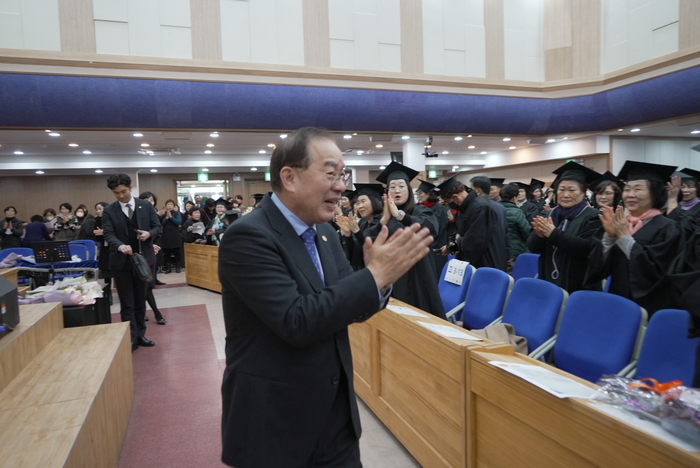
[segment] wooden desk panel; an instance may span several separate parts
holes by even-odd
[[[9,268],[5,269],[0,269],[0,276],[4,277],[5,278],[11,283],[15,285],[18,285],[18,269],[16,268]]]
[[[467,391],[469,379],[466,362],[471,349],[489,350],[495,353],[513,354],[511,345],[446,338],[416,323],[420,321],[444,325],[449,323],[432,316],[421,317],[405,316],[384,309],[366,322],[349,327],[355,371],[355,386],[357,393],[372,410],[422,465],[428,467],[465,467],[467,458]],[[411,307],[399,301],[393,300],[391,304]]]
[[[205,245],[190,243],[184,243],[185,262],[186,266],[185,271],[187,284],[204,288],[212,291],[219,292],[222,290],[218,275],[218,246]]]
[[[490,360],[507,361],[540,365],[592,387],[592,384],[523,356],[507,356],[476,352],[471,354],[471,404],[474,409],[470,414],[470,426],[476,435],[470,454],[471,465],[477,467],[512,466],[553,467],[569,466],[626,467],[695,467],[700,466],[700,453],[686,451],[599,411],[585,399],[560,399],[505,371],[488,364]]]

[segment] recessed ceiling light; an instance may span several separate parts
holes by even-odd
[[[276,145],[272,143],[270,143],[266,146],[270,148],[275,148]]]
[[[209,143],[205,145],[208,147],[214,147],[215,145],[213,143]]]
[[[442,154],[449,154],[449,151],[445,150],[446,151],[442,151]]]
[[[403,135],[405,136],[402,136],[402,139],[406,140],[410,138],[411,137],[407,135]]]
[[[152,169],[151,168],[150,172],[154,173],[159,171],[156,169]]]
[[[459,170],[459,166],[453,166],[452,171],[453,172],[457,172],[455,171]]]
[[[472,135],[471,134],[466,137],[468,138],[472,138]]]
[[[210,137],[217,138],[219,137],[219,134],[216,132],[214,132],[210,134]]]
[[[253,171],[257,171],[257,167],[251,167],[250,170]]]
[[[40,170],[38,170],[37,169],[36,174],[44,174],[44,171]]]
[[[512,150],[516,149],[516,146],[510,146],[509,149]]]
[[[102,173],[104,172],[100,169],[96,169],[95,172],[98,173]]]
[[[460,136],[457,136],[453,139],[456,141],[460,141],[464,138]]]
[[[345,139],[351,139],[352,137],[352,135],[348,134],[347,134],[342,137]]]
[[[204,153],[207,154],[212,154],[212,151],[210,150],[205,150]]]
[[[364,151],[362,150],[357,150],[357,154],[360,155],[364,154]]]
[[[266,152],[266,150],[259,150],[259,154],[265,154]]]
[[[357,136],[357,133],[356,132],[351,135],[356,136]]]
[[[700,130],[694,130],[689,133],[693,134],[699,134],[700,132]]]
[[[204,172],[208,172],[210,170],[207,168],[202,168],[203,173]]]
[[[49,136],[54,137],[59,137],[60,135],[61,134],[56,132],[52,132],[48,134]]]
[[[555,139],[550,139],[546,140],[546,143],[551,143],[555,142]]]
[[[133,136],[136,137],[143,137],[143,134],[141,133],[134,133]]]
[[[621,128],[616,131],[622,132],[624,129]]]
[[[563,137],[563,140],[568,140],[568,137]]]
[[[80,146],[76,143],[71,143],[70,142],[69,147],[77,147]]]
[[[151,146],[147,143],[143,143],[139,146],[144,147],[148,147]]]
[[[638,128],[634,128],[629,131],[631,132],[638,132],[642,129]]]
[[[376,148],[383,148],[383,144],[378,144],[377,143]]]
[[[475,146],[474,145],[470,145],[469,147],[468,145],[468,149],[475,149]]]
[[[511,141],[511,138],[510,137],[506,137],[502,139],[504,140],[502,141],[506,142]]]
[[[283,139],[287,138],[288,136],[288,134],[280,134],[280,138]]]
[[[486,154],[488,153],[485,151],[483,151],[479,154],[483,154],[481,155]]]
[[[381,165],[383,166],[379,166],[380,171],[381,170],[383,170],[387,167],[385,166]]]
[[[24,154],[23,151],[14,151],[14,154],[17,155],[22,155]]]
[[[91,154],[93,153],[89,150],[85,150],[81,153],[86,154]]]
[[[47,130],[49,129],[45,130],[45,132],[48,132],[46,133],[51,132],[53,131],[51,130]]]

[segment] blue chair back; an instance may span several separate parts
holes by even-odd
[[[477,268],[473,275],[467,293],[462,317],[464,328],[473,329],[483,329],[502,315],[505,302],[513,283],[513,278],[503,271],[488,267]]]
[[[513,325],[516,335],[527,338],[528,346],[528,353],[532,352],[554,336],[557,324],[563,305],[568,297],[568,293],[554,284],[546,281],[532,278],[522,278],[515,282],[510,294],[503,313],[502,322]]]
[[[0,250],[0,261],[4,260],[10,253],[14,253],[23,256],[32,256],[35,254],[31,248],[23,247],[14,247],[12,248],[8,248]]]
[[[69,242],[69,246],[74,244],[77,245],[84,245],[86,248],[88,257],[83,260],[95,260],[97,251],[95,242],[91,240],[86,239],[84,240],[75,240]]]
[[[77,255],[81,260],[89,260],[88,255],[88,251],[87,247],[83,244],[77,244],[69,243],[69,247],[71,256]]]
[[[515,282],[522,278],[537,278],[538,274],[538,264],[540,255],[538,254],[524,253],[519,255],[516,259],[511,275]]]
[[[623,297],[608,293],[592,291],[579,291],[572,293],[564,309],[554,349],[554,360],[558,368],[592,382],[598,381],[603,374],[619,374],[632,360],[636,344],[642,328],[646,321],[646,313],[639,305]]]
[[[472,275],[475,270],[474,266],[468,265],[464,273],[461,286],[444,280],[452,262],[452,259],[447,262],[443,268],[438,284],[439,293],[446,313],[450,311],[460,304],[464,303],[465,299]],[[461,310],[452,317],[456,320],[461,320]]]
[[[680,380],[687,386],[692,385],[695,368],[696,351],[700,338],[687,338],[689,315],[688,311],[675,309],[664,309],[654,313],[650,319],[641,349],[635,375],[637,379],[645,377],[653,378],[660,382],[668,382],[674,380]]]

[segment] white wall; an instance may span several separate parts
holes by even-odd
[[[60,51],[61,47],[58,0],[0,0],[0,48]]]
[[[641,62],[678,51],[678,43],[679,0],[602,0],[601,55],[601,73],[607,73],[624,68]]]
[[[437,0],[433,1],[423,1],[423,35],[424,73],[431,74],[455,76],[486,77],[486,64],[484,10],[483,0]]]
[[[700,170],[700,152],[695,151],[690,148],[699,145],[700,141],[687,139],[677,140],[642,138],[634,139],[612,139],[611,150],[613,173],[617,174],[626,160],[630,160],[667,165],[674,165],[681,169],[688,167]]]
[[[504,41],[505,79],[532,81],[544,81],[544,44],[543,35],[544,13],[544,0],[504,0]]]

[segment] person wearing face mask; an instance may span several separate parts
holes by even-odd
[[[79,225],[78,230],[77,239],[84,239],[91,240],[95,241],[94,228],[94,215],[90,214],[86,205],[81,204],[76,208],[75,215]]]
[[[69,241],[76,240],[81,225],[72,212],[72,205],[66,202],[59,205],[59,213],[54,226],[55,231],[54,234],[54,240],[59,241]]]
[[[602,175],[575,162],[570,162],[553,171],[558,176],[553,185],[557,194],[558,206],[552,210],[549,217],[536,216],[532,223],[533,230],[527,240],[527,247],[533,253],[540,254],[538,272],[538,278],[553,283],[570,293],[580,290],[602,290],[602,284],[600,280],[585,281],[585,276],[589,261],[589,255],[599,241],[601,235],[600,230],[599,210],[591,207],[585,195],[586,187]]]
[[[369,236],[375,239],[383,226],[387,226],[390,235],[399,230],[417,223],[423,228],[429,229],[431,236],[436,237],[438,233],[438,222],[431,209],[422,205],[416,205],[409,182],[417,176],[418,172],[397,162],[393,162],[375,179],[386,185],[387,192],[384,196],[384,209],[379,223],[370,229]],[[445,320],[445,313],[437,286],[437,278],[434,261],[427,255],[417,263],[394,284],[392,296]]]
[[[43,220],[50,234],[53,234],[56,221],[56,211],[51,208],[47,208],[43,213]]]
[[[22,247],[23,222],[16,217],[17,211],[14,206],[7,206],[4,211],[5,217],[2,224],[2,231],[0,231],[0,248],[3,249],[17,247]]]

